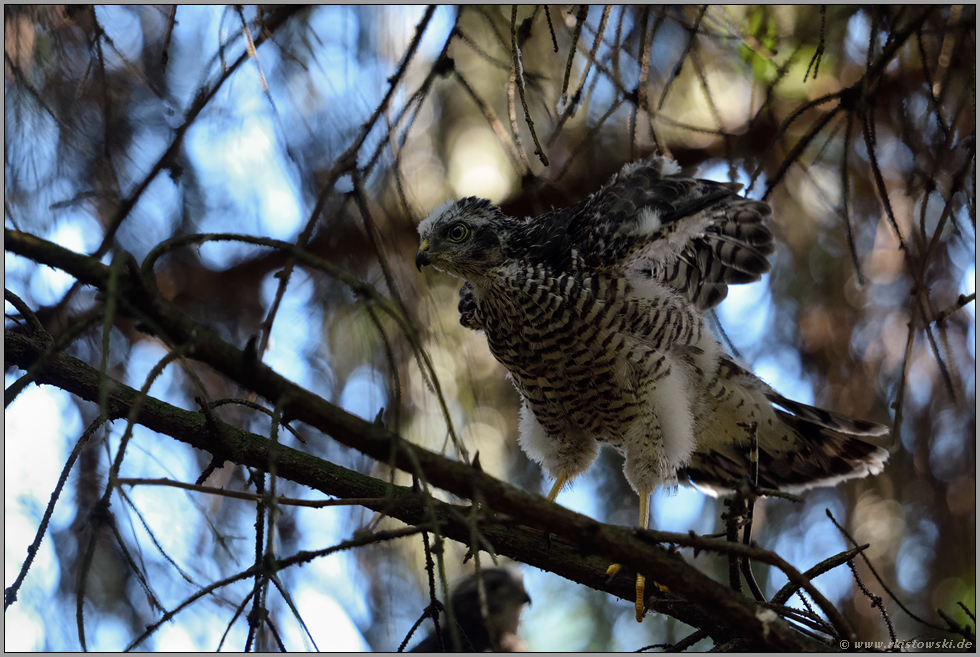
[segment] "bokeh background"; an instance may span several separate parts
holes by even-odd
[[[895,427],[892,457],[883,475],[805,494],[803,502],[764,500],[756,508],[755,540],[802,570],[851,546],[827,516],[827,509],[868,550],[856,566],[861,582],[882,599],[898,638],[951,636],[920,621],[946,626],[936,610],[972,627],[976,596],[975,225],[976,18],[974,6],[776,7],[457,7],[5,6],[4,224],[104,260],[127,250],[140,262],[162,240],[193,233],[230,232],[297,242],[395,300],[422,334],[457,434],[487,472],[530,491],[546,491],[549,483],[516,446],[518,397],[480,335],[457,325],[457,279],[413,267],[417,222],[446,198],[481,195],[520,217],[571,204],[599,188],[622,164],[654,152],[670,153],[692,175],[744,184],[746,195],[772,203],[778,247],[771,276],[735,289],[709,320],[733,351],[786,397]],[[404,336],[337,281],[317,271],[296,267],[280,295],[284,255],[239,242],[212,242],[177,250],[156,266],[160,289],[177,305],[239,347],[258,335],[263,362],[324,399],[371,421],[383,407],[386,426],[421,445],[455,455],[438,399],[426,385]],[[89,650],[121,650],[160,614],[121,552],[131,552],[157,599],[169,610],[199,588],[249,566],[254,542],[254,504],[168,488],[139,486],[118,493],[111,507],[120,535],[100,537],[87,579],[83,614]],[[280,574],[320,650],[395,650],[428,603],[421,540],[416,536],[321,558]],[[125,422],[102,426],[74,466],[32,567],[5,617],[5,650],[77,650],[76,580],[90,520]],[[5,587],[14,583],[69,452],[98,409],[55,387],[31,385],[5,408]],[[525,611],[522,636],[532,651],[626,650],[682,640],[692,629],[664,615],[633,622],[633,605],[533,568],[522,568],[534,605]],[[64,273],[5,252],[5,288],[27,303],[51,334],[60,334],[103,299]],[[233,613],[249,587],[241,583],[193,605],[139,646],[155,650],[243,649],[248,625]],[[369,525],[400,526],[357,506],[286,510],[275,528],[278,554],[329,547]],[[621,457],[604,450],[598,464],[558,501],[602,521],[631,526],[638,501],[621,474]],[[137,425],[121,474],[194,482],[210,456]],[[121,317],[111,331],[106,367],[111,376],[138,389],[168,350],[164,344]],[[674,531],[721,532],[721,503],[685,487],[653,500],[652,527]],[[192,411],[199,384],[214,398],[248,398],[249,392],[187,361],[168,366],[149,394]],[[888,640],[888,625],[844,566],[814,581],[866,638]],[[389,473],[370,459],[300,425],[306,445],[285,433],[281,440],[335,463],[384,478]],[[281,597],[270,596],[270,609],[290,650],[313,645]],[[102,329],[96,324],[72,342],[67,351],[97,367],[103,356]],[[269,417],[233,404],[215,411],[226,421],[268,436]],[[249,471],[228,465],[217,484],[249,491]],[[725,581],[726,560],[684,552],[695,564]],[[468,572],[463,546],[448,544],[450,576]],[[770,597],[786,579],[759,566],[755,576]],[[308,490],[282,480],[278,490],[291,498],[315,498]],[[6,329],[18,327],[18,312],[5,304]],[[8,367],[6,387],[24,373]]]

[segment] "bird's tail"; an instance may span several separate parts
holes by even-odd
[[[778,455],[769,465],[773,487],[790,492],[798,492],[812,487],[833,485],[844,480],[878,474],[882,471],[889,455],[886,447],[890,430],[886,426],[849,417],[789,400],[777,394],[769,394],[775,415],[803,441],[791,453]]]
[[[729,421],[707,427],[713,438],[700,443],[685,472],[694,485],[712,495],[727,494],[743,477],[763,488],[771,488],[793,493],[820,486],[831,486],[845,480],[879,474],[888,458],[889,428],[880,424],[859,420],[790,400],[778,394],[756,377],[727,359],[720,372],[727,380],[721,385],[728,394],[720,399],[716,415],[727,417]],[[746,407],[754,407],[755,413],[747,414]]]

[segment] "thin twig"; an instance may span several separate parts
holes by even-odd
[[[945,309],[937,313],[933,321],[937,325],[943,325],[950,316],[976,300],[976,292],[966,295],[960,294],[955,302]]]
[[[864,553],[862,548],[861,557],[878,583],[883,589],[898,605],[903,610],[913,619],[926,626],[935,629],[946,629],[941,626],[930,622],[920,617],[907,608],[903,603],[891,590],[883,581],[870,561]],[[826,514],[837,529],[845,538],[849,542],[856,547],[858,546],[856,541],[842,525],[838,522],[829,509],[826,509]]]
[[[526,123],[536,147],[535,153],[544,166],[549,166],[549,160],[541,145],[535,130],[533,119],[531,118],[526,98],[524,78],[524,71],[517,34],[517,11],[518,7],[515,3],[512,7],[511,18],[511,44],[513,68],[518,90],[521,100]]]
[[[572,36],[572,41],[570,46],[563,79],[560,92],[560,98],[563,99],[562,104],[567,103],[567,95],[574,58],[577,50],[580,37],[587,18],[589,5],[580,5],[576,17],[576,24]]]
[[[813,79],[816,80],[820,64],[825,50],[826,32],[826,5],[820,5],[820,17],[821,21],[819,31],[819,40],[818,45],[804,75],[803,82],[806,82],[812,69],[813,75]]]
[[[683,65],[692,49],[695,48],[698,29],[708,7],[708,5],[703,5],[700,10],[695,20],[693,25],[687,28],[688,34],[688,41],[675,66],[670,77],[664,87],[657,105],[657,111],[662,110],[669,92],[674,82],[679,76],[682,70]]]
[[[832,556],[815,565],[803,573],[804,576],[811,580],[815,579],[821,575],[851,560],[870,546],[869,544],[864,544]],[[772,598],[770,602],[777,605],[782,605],[786,603],[799,588],[791,583],[786,583]]]
[[[297,246],[304,248],[310,239],[328,195],[332,192],[336,183],[340,176],[357,168],[357,154],[381,115],[386,111],[404,76],[436,9],[436,5],[429,5],[416,28],[415,34],[405,53],[395,74],[388,79],[388,89],[381,101],[346,151],[336,160],[327,177],[327,181],[307,222],[296,241]],[[257,351],[260,356],[265,352],[272,331],[272,327],[295,264],[289,260],[278,277],[279,283],[272,303],[266,317],[261,326],[261,335]]]
[[[854,118],[854,111],[848,111],[845,126],[845,132],[842,147],[840,176],[841,180],[841,213],[845,226],[845,232],[847,244],[858,285],[863,288],[865,282],[864,276],[855,244],[849,201],[850,191],[850,179],[848,167]]]
[[[552,41],[553,46],[553,50],[556,55],[559,51],[559,48],[555,31],[550,14],[549,7],[548,5],[544,5],[544,9],[547,23]]]
[[[362,535],[325,549],[314,551],[300,551],[289,557],[276,560],[273,564],[277,572],[293,566],[301,565],[331,554],[367,545],[408,537],[426,530],[429,526],[423,525]],[[126,647],[125,651],[130,651],[137,647],[160,627],[186,608],[212,592],[236,582],[248,579],[261,571],[261,564],[254,564],[249,568],[236,574],[212,583],[190,596],[155,622],[146,626],[146,630]]]
[[[13,583],[5,589],[4,606],[5,610],[16,601],[18,592],[33,562],[48,527],[54,509],[77,459],[97,429],[101,427],[106,421],[106,416],[100,416],[91,422],[76,442],[69,456],[49,499],[34,539],[27,549],[27,557]]]
[[[270,499],[268,495],[264,495],[182,482],[165,478],[118,478],[116,483],[120,486],[163,486],[216,495],[229,498],[257,502],[266,502]],[[321,508],[337,506],[362,506],[380,503],[385,498],[350,498],[326,500],[306,500],[290,498],[281,495],[276,498],[276,504],[284,506],[295,506],[311,508]]]

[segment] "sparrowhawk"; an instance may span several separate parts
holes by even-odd
[[[465,280],[459,295],[460,323],[485,332],[491,353],[509,370],[522,399],[519,445],[556,480],[548,498],[553,500],[568,482],[588,469],[605,442],[625,455],[624,475],[640,497],[640,527],[648,526],[648,500],[652,490],[689,482],[712,494],[731,490],[742,477],[755,477],[759,486],[791,491],[879,472],[887,459],[886,428],[786,399],[729,356],[709,330],[702,314],[726,297],[727,285],[757,281],[769,270],[775,239],[765,223],[772,213],[769,204],[737,196],[738,186],[685,177],[673,160],[657,156],[627,165],[597,193],[573,206],[526,219],[511,218],[488,201],[472,197],[438,206],[418,227],[422,241],[415,261],[419,269],[428,264]],[[643,576],[637,576],[637,619],[643,615]]]

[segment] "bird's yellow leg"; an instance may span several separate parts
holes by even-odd
[[[636,598],[635,605],[637,622],[642,622],[645,611],[645,577],[638,573],[636,579]],[[640,528],[647,529],[649,524],[649,506],[650,490],[641,490],[639,493],[639,512]]]
[[[556,480],[551,490],[547,496],[548,500],[554,502],[558,495],[568,482],[569,479],[567,475],[560,475]]]
[[[635,605],[637,622],[642,622],[645,611],[645,577],[638,573],[636,579],[635,589],[636,593]],[[641,529],[647,529],[649,524],[649,503],[650,491],[646,490],[639,493],[640,500],[639,503],[640,510],[639,525]],[[606,573],[609,578],[613,577],[618,573],[621,568],[620,564],[614,563],[607,568]]]

